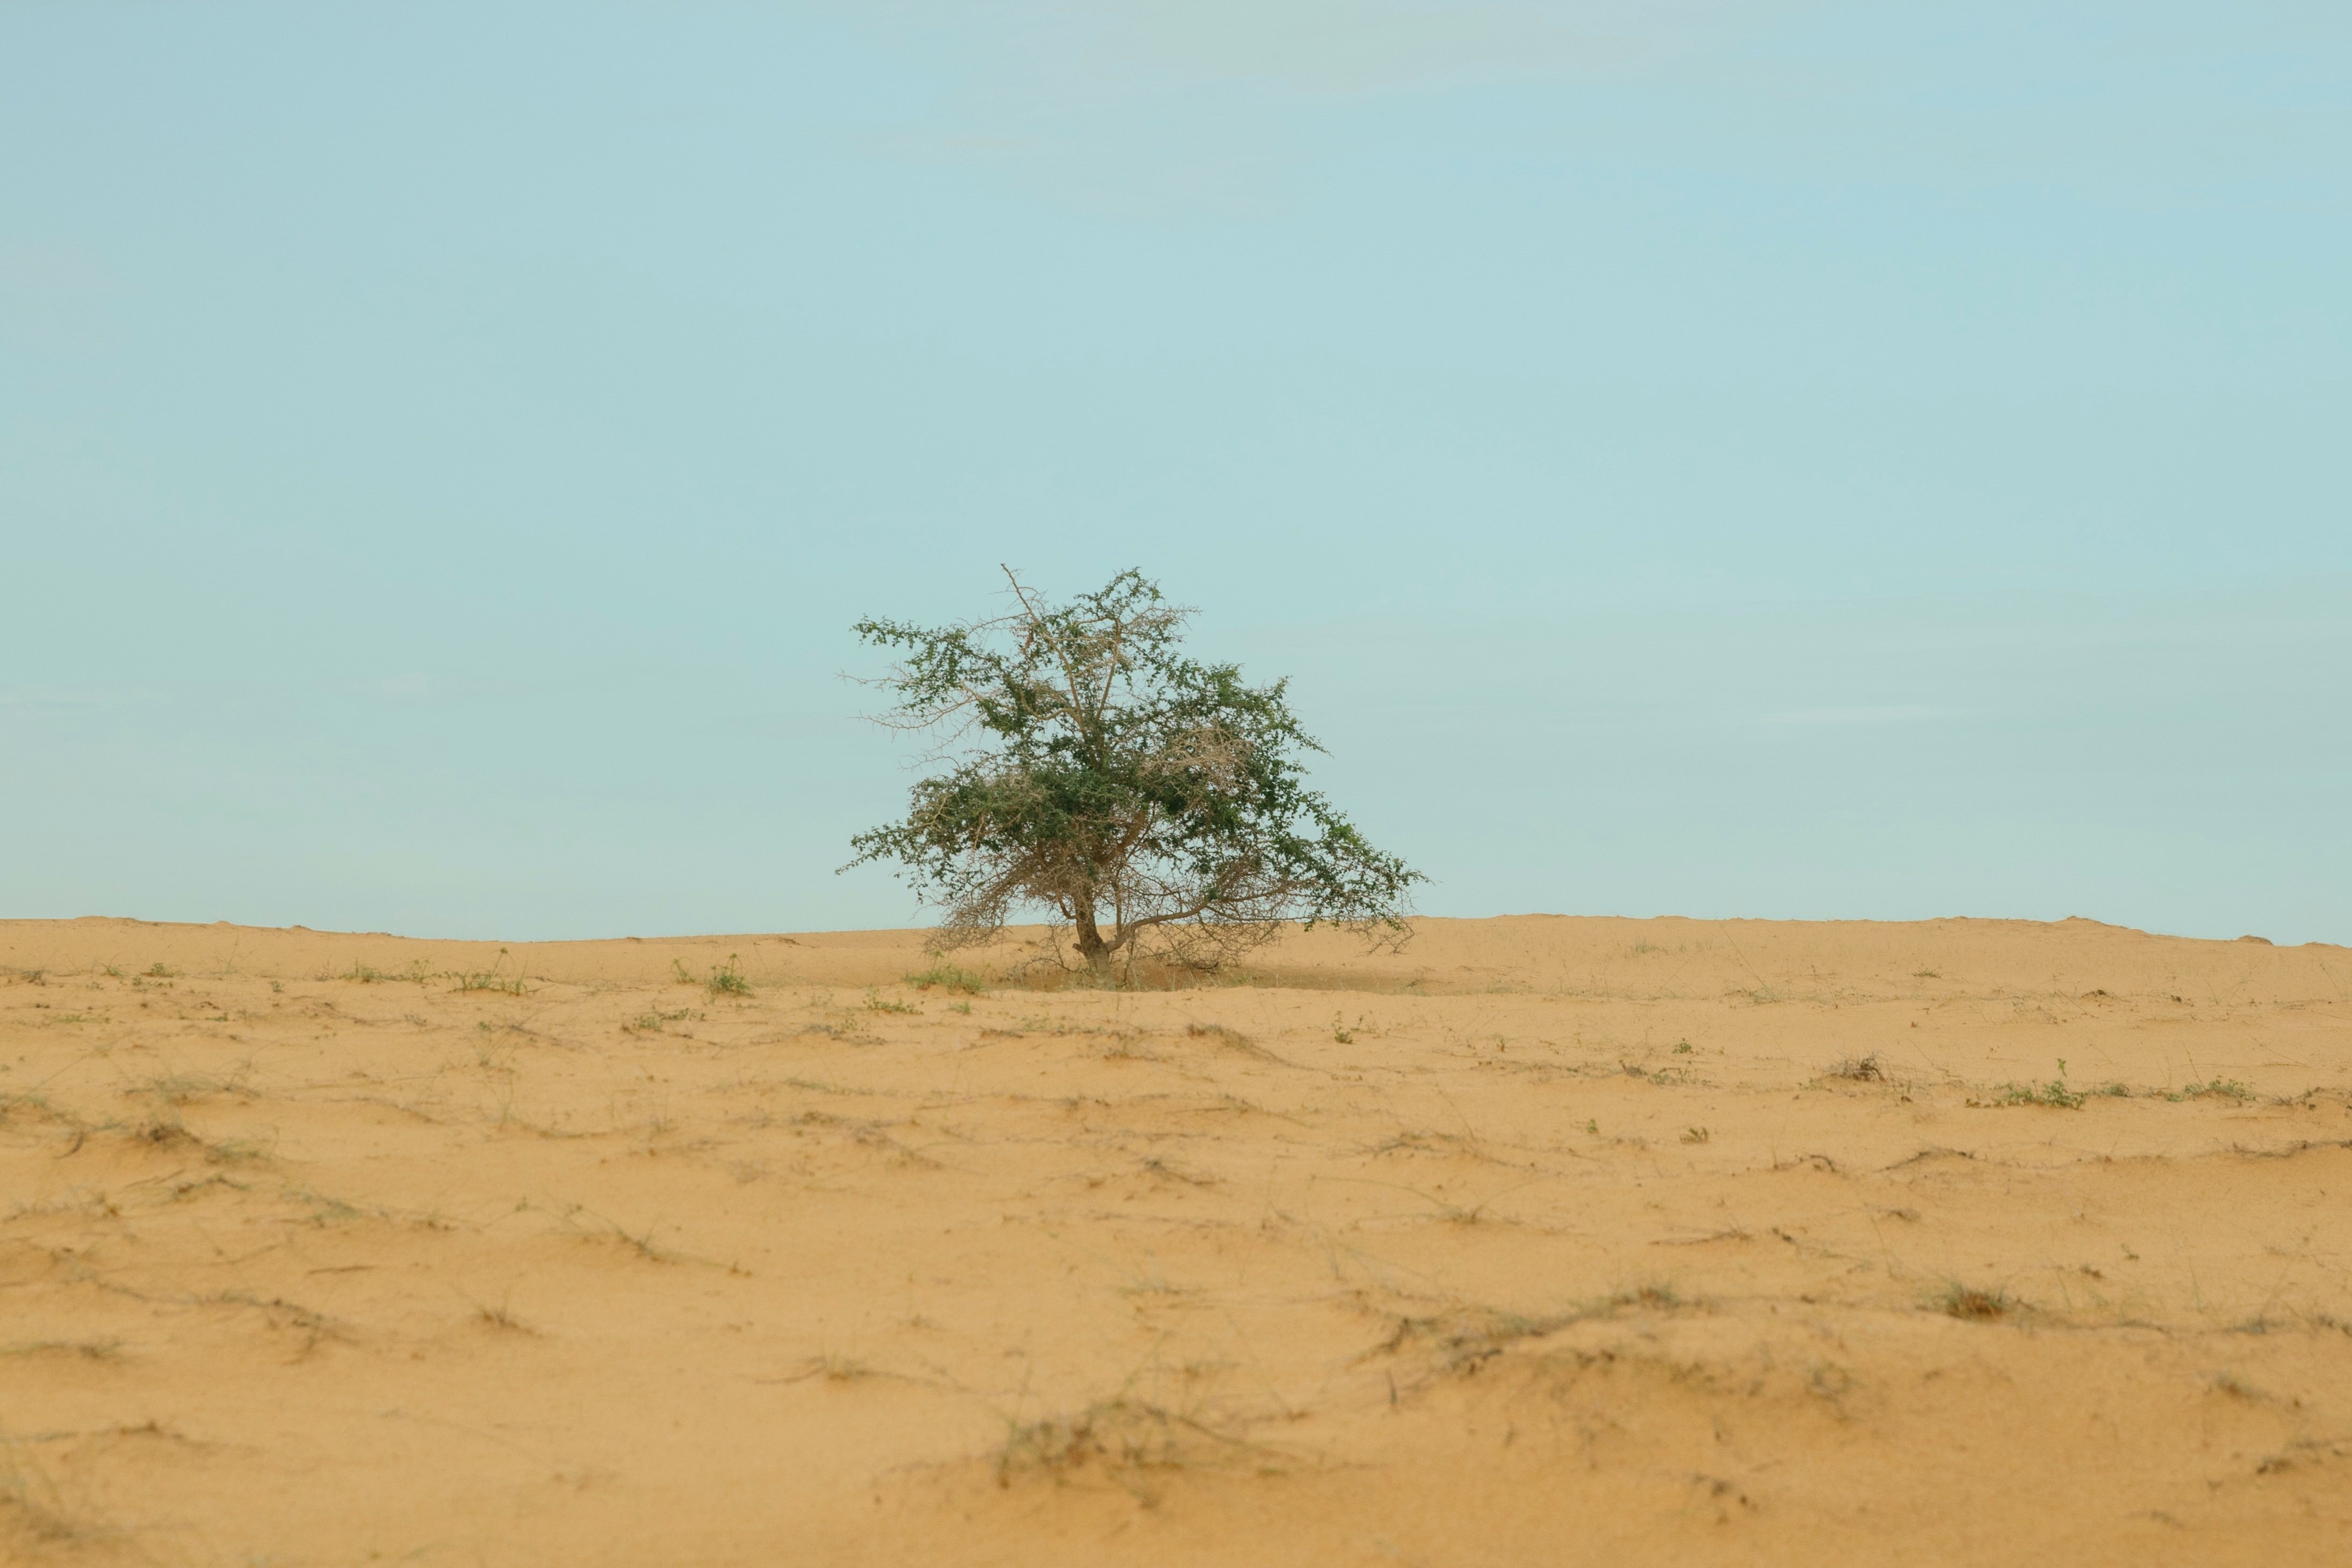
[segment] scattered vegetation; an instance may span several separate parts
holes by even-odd
[[[922,972],[907,976],[905,981],[919,989],[938,988],[976,996],[985,994],[985,986],[980,975],[942,960]]]
[[[2085,1102],[2086,1096],[2081,1092],[2071,1090],[2063,1079],[2056,1079],[2039,1086],[2011,1082],[2002,1085],[2003,1103],[2013,1105],[2039,1105],[2067,1109],[2079,1109]]]
[[[2191,1099],[2218,1098],[2243,1103],[2253,1099],[2253,1091],[2239,1081],[2215,1078],[2205,1082],[2193,1082],[2176,1092],[2169,1092],[2164,1097],[2175,1103]]]
[[[1251,1460],[1261,1469],[1272,1469],[1275,1455],[1237,1437],[1221,1432],[1195,1417],[1172,1411],[1150,1402],[1122,1396],[1097,1403],[1075,1415],[1024,1422],[1010,1420],[997,1463],[998,1484],[1008,1487],[1022,1471],[1042,1473],[1059,1479],[1088,1467],[1101,1467],[1117,1479],[1121,1472],[1180,1469]]]
[[[1402,1316],[1396,1319],[1389,1338],[1376,1348],[1382,1354],[1395,1354],[1412,1344],[1425,1344],[1433,1353],[1441,1371],[1468,1373],[1517,1343],[1547,1336],[1582,1321],[1619,1317],[1633,1312],[1683,1311],[1688,1304],[1669,1283],[1651,1283],[1606,1296],[1558,1313],[1531,1315],[1474,1305],[1426,1317]]]
[[[2063,1058],[2057,1061],[2058,1077],[2038,1087],[2031,1084],[2006,1083],[2002,1087],[2002,1103],[2013,1105],[2040,1105],[2066,1109],[2080,1109],[2088,1098],[2084,1093],[2073,1090],[2066,1082],[2067,1063]]]
[[[524,979],[520,973],[508,974],[503,967],[509,950],[500,947],[499,959],[488,969],[457,975],[457,992],[498,992],[520,996],[527,993]]]
[[[189,994],[131,961],[109,997],[121,1029],[45,1029],[82,1015],[58,1012],[104,990],[83,958],[61,959],[47,990],[0,988],[0,1019],[17,1026],[0,1056],[0,1124],[26,1159],[43,1162],[31,1186],[0,1200],[1,1242],[21,1253],[12,1293],[33,1304],[13,1333],[0,1332],[0,1383],[32,1377],[78,1399],[131,1397],[192,1328],[215,1343],[221,1313],[133,1312],[124,1301],[242,1304],[252,1322],[237,1322],[265,1360],[344,1335],[310,1310],[276,1300],[331,1288],[310,1276],[370,1282],[331,1303],[354,1314],[370,1357],[419,1343],[433,1364],[403,1375],[458,1380],[483,1355],[527,1355],[553,1322],[519,1319],[498,1296],[441,1298],[436,1343],[402,1323],[395,1273],[445,1262],[460,1274],[509,1207],[535,1237],[571,1195],[627,1190],[629,1230],[580,1214],[575,1257],[551,1258],[539,1293],[662,1291],[701,1301],[732,1257],[765,1268],[763,1213],[833,1193],[883,1194],[919,1211],[971,1186],[966,1168],[1020,1175],[1024,1214],[1044,1214],[1069,1239],[1043,1252],[1018,1239],[1013,1260],[1052,1258],[1027,1276],[1007,1268],[947,1290],[916,1279],[875,1312],[922,1340],[886,1328],[871,1361],[825,1354],[824,1338],[766,1357],[762,1382],[806,1380],[791,1397],[846,1418],[918,1375],[969,1401],[1002,1389],[1004,1403],[972,1452],[998,1480],[1051,1490],[1045,1479],[1143,1491],[1187,1470],[1282,1461],[1252,1441],[1323,1450],[1333,1422],[1383,1416],[1367,1396],[1385,1380],[1409,1402],[1431,1391],[1433,1379],[1504,1377],[1512,1404],[1576,1395],[1571,1418],[1601,1423],[1670,1397],[1679,1416],[1759,1383],[1741,1356],[1767,1333],[1779,1389],[1892,1386],[1916,1366],[1915,1346],[1834,1351],[1820,1334],[1892,1304],[1931,1339],[1980,1343],[1963,1328],[2036,1330],[2061,1312],[2069,1337],[2102,1343],[2148,1342],[2131,1375],[2192,1384],[2217,1405],[2246,1388],[2208,1381],[2215,1328],[2270,1340],[2226,1347],[2261,1386],[2285,1389],[2312,1345],[2352,1345],[2352,1322],[2293,1249],[2306,1245],[2293,1194],[2334,1187],[2325,1164],[2344,1132],[2340,1085],[2303,1096],[2326,1116],[2270,1099],[2286,1084],[2245,1054],[2238,1018],[2192,1039],[2178,1030],[2074,1088],[2063,1062],[2051,1084],[2011,1085],[2011,1103],[2079,1108],[2096,1096],[2125,1102],[2082,1120],[1991,1117],[1955,1131],[1948,1108],[1962,1085],[1924,1063],[1983,1061],[1982,1051],[1867,1026],[1861,1009],[1791,1020],[1790,1039],[1839,1019],[1853,1031],[1822,1039],[1789,1063],[1785,1045],[1725,1061],[1721,1049],[1663,1037],[1676,1021],[1707,1031],[1737,1009],[1716,999],[1726,978],[1688,987],[1648,1016],[1584,1008],[1566,979],[1537,999],[1503,1005],[1329,994],[1313,971],[1281,972],[1289,994],[1178,995],[1136,1005],[1093,994],[1024,997],[992,962],[978,974],[899,950],[829,988],[776,967],[759,1009],[697,998],[747,994],[687,971],[660,982],[657,958],[623,979],[532,982],[564,1000],[431,998],[449,986],[491,990],[438,972],[415,994],[380,984],[411,976],[352,966],[348,985],[321,984],[318,960],[272,967],[291,977],[274,1007],[275,982],[251,973],[217,986],[210,957],[191,956]],[[1789,1092],[1814,1080],[1797,1110],[1853,1143],[1821,1142],[1853,1168],[1833,1183],[1776,1181],[1753,1229],[1706,1208],[1722,1184],[1722,1161],[1676,1161],[1664,1145],[1711,1146],[1711,1127],[1671,1124],[1684,1109],[1727,1121],[1729,1156],[1775,1139],[1771,1169],[1806,1168],[1786,1142]],[[2044,1244],[2040,1219],[2082,1207],[2078,1176],[2100,1154],[2178,1145],[2184,1122],[2222,1129],[2188,1156],[2138,1166],[2112,1219]],[[1033,1386],[1019,1362],[1034,1312],[996,1313],[999,1293],[1015,1284],[1097,1360],[1134,1354],[1151,1369],[1131,1385],[1058,1383],[1066,1369],[1048,1347]],[[320,1197],[301,1178],[381,1194],[364,1184],[392,1153],[429,1176],[454,1220]],[[604,1055],[558,1055],[501,1020],[532,1015],[541,1028],[586,1040],[614,1027],[656,1031],[691,1018],[732,1024],[708,1048],[667,1050],[670,1040],[606,1041]],[[2182,1193],[2210,1180],[2209,1153],[2249,1196],[2175,1254],[2160,1245],[2139,1263],[2125,1239],[2164,1241]],[[1606,1191],[1615,1260],[1530,1273],[1576,1223],[1563,1205]],[[2068,1046],[2037,989],[1989,1046],[2024,1068]],[[1668,1259],[1696,1290],[1726,1291],[1720,1321],[1697,1322],[1668,1286],[1601,1292]],[[1391,1258],[1434,1253],[1451,1279],[1486,1280],[1508,1312],[1423,1293],[1444,1286],[1399,1272]],[[1622,1052],[1622,1071],[1688,1083],[1707,1056],[1727,1085],[1652,1097],[1599,1077]],[[1320,1054],[1328,1066],[1366,1053],[1319,1053],[1327,1027],[1390,1067],[1360,1083],[1356,1074],[1292,1070]],[[2227,1060],[2265,1071],[2267,1087],[2166,1077],[2153,1050],[2211,1073]],[[803,1322],[866,1321],[856,1283],[803,1300]],[[616,1371],[671,1366],[677,1349],[650,1335],[609,1345]],[[31,1549],[0,1451],[0,1560]],[[488,1147],[484,1164],[458,1166],[521,1093],[523,1138]],[[219,1138],[283,1123],[284,1167]],[[1902,1066],[1926,1104],[1916,1126],[1877,1085]],[[712,1215],[712,1168],[755,1185]],[[1841,1051],[1876,1037],[1903,1061],[1886,1064],[1880,1051],[1824,1065],[1820,1044]],[[1163,1067],[1118,1070],[1092,1059],[1158,1048]],[[1546,1202],[1498,1197],[1523,1179],[1558,1184]],[[184,1260],[237,1256],[233,1274],[203,1279]],[[1613,1142],[1571,1111],[1612,1106]],[[1276,1161],[1318,1161],[1303,1179],[1276,1183]],[[842,1040],[895,1036],[903,1049],[853,1052]],[[1252,1249],[1245,1281],[1226,1253],[1236,1234]],[[236,1015],[233,1040],[198,1020],[224,1009]],[[1983,1066],[1966,1088],[1984,1103],[1999,1098]],[[99,1437],[112,1412],[99,1406],[74,1431]],[[1069,1038],[998,1049],[1017,1030]],[[920,1176],[890,1168],[937,1160],[952,1176]],[[876,1016],[931,1013],[925,1033]],[[306,1124],[299,1106],[324,1103],[335,1121]],[[1455,1407],[1449,1393],[1397,1431]],[[646,1215],[699,1213],[683,1232]],[[1493,1060],[1497,1026],[1510,1030],[1509,1061]],[[510,1082],[484,1081],[468,1065],[496,1063]],[[1367,1009],[1323,1019],[1319,1007],[1343,1001]],[[1916,1003],[1883,1009],[1937,1026]],[[365,1117],[364,1137],[336,1136],[349,1117]],[[918,1304],[956,1325],[950,1332],[912,1315]],[[228,1446],[254,1434],[226,1428],[205,1439]],[[1314,1425],[1277,1428],[1278,1406]],[[180,1240],[219,1235],[233,1254]],[[2029,1147],[2053,1137],[2064,1147],[2053,1160]],[[1954,1020],[1972,1047],[1978,1012]],[[863,986],[902,964],[922,971]],[[2218,1100],[2197,1113],[2162,1101]]]
[[[423,961],[419,960],[404,971],[383,971],[357,961],[339,978],[362,984],[409,982],[422,984],[429,977]]]
[[[177,1073],[160,1075],[142,1085],[124,1091],[127,1095],[145,1094],[163,1105],[177,1107],[225,1094],[251,1098],[253,1092],[245,1082],[252,1064],[245,1063],[226,1079],[197,1074]]]

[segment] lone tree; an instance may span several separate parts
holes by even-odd
[[[1303,780],[1299,755],[1322,748],[1303,732],[1285,701],[1286,682],[1250,686],[1234,664],[1200,664],[1180,653],[1188,611],[1167,603],[1154,583],[1132,570],[1063,606],[1047,605],[1007,568],[1017,609],[1003,617],[935,629],[869,617],[854,627],[863,641],[900,656],[878,685],[895,699],[883,725],[939,738],[931,760],[953,766],[915,785],[907,819],[856,836],[849,866],[894,861],[919,894],[946,912],[931,943],[936,951],[993,938],[1020,909],[1043,909],[1072,933],[1078,956],[1101,977],[1146,953],[1206,970],[1270,938],[1284,921],[1334,925],[1375,937],[1405,936],[1410,886],[1424,878],[1371,845]]]

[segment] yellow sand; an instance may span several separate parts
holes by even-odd
[[[1271,949],[1247,986],[1129,995],[996,984],[978,997],[903,982],[926,965],[916,933],[496,946],[121,921],[0,923],[0,1559],[37,1563],[740,1564],[2346,1563],[2352,1542],[2352,950],[2167,939],[2089,923],[1800,924],[1530,918],[1428,923],[1401,956],[1318,934]],[[735,954],[751,996],[702,984]],[[964,959],[1002,975],[1013,947]]]

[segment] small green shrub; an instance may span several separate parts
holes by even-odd
[[[920,1010],[911,1004],[882,996],[877,987],[868,986],[866,990],[864,1006],[867,1011],[901,1014],[913,1014]]]
[[[423,983],[427,977],[421,960],[405,971],[383,971],[357,961],[340,978],[363,984],[403,982]]]
[[[527,993],[524,979],[520,973],[509,974],[502,969],[509,950],[500,947],[499,959],[486,970],[456,975],[458,983],[455,988],[458,992],[491,991],[520,996]]]
[[[2012,1105],[2039,1105],[2068,1109],[2080,1109],[2085,1102],[2086,1095],[2074,1091],[2062,1079],[2051,1081],[2038,1088],[2032,1085],[2011,1083],[2004,1085],[2004,1103]]]
[[[2178,1092],[2166,1095],[2168,1099],[2176,1103],[2188,1099],[2221,1098],[2242,1103],[2252,1099],[2254,1093],[2248,1086],[2237,1081],[2216,1078],[2202,1083],[2192,1082]]]
[[[905,977],[906,982],[920,989],[938,988],[976,996],[984,994],[986,988],[981,976],[951,964],[940,962],[921,972]]]

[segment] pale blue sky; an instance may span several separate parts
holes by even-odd
[[[1280,675],[1331,751],[1316,778],[1374,839],[1427,871],[1431,913],[2094,916],[2175,933],[2352,940],[2352,9],[2312,4],[1405,4],[1399,0],[875,0],[804,5],[16,5],[0,10],[0,915],[112,914],[502,937],[901,925],[919,913],[882,873],[834,876],[850,834],[898,808],[908,750],[858,719],[856,614],[949,618],[994,608],[999,560],[1065,591],[1138,564],[1202,612],[1197,647]]]

